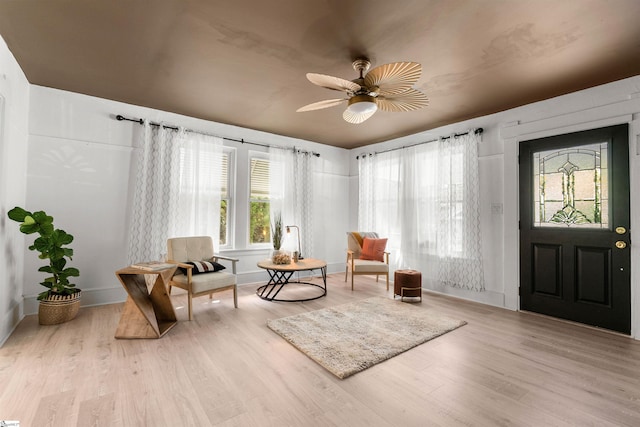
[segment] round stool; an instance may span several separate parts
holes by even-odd
[[[396,270],[394,274],[394,299],[396,295],[401,296],[401,301],[405,297],[418,297],[422,302],[422,290],[421,286],[422,282],[421,276],[421,272],[414,270]]]

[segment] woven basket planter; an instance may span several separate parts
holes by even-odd
[[[39,304],[39,309],[38,313],[39,317],[39,323],[42,325],[53,325],[63,323],[71,320],[75,318],[79,310],[80,304],[81,292],[76,292],[75,294],[69,295],[54,295],[50,296],[45,300],[41,300]]]

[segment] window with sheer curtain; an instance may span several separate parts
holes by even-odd
[[[388,238],[388,248],[391,252],[396,268],[412,268],[422,271],[424,277],[432,283],[480,291],[484,290],[484,274],[482,269],[479,212],[479,198],[477,145],[480,138],[473,131],[467,134],[374,155],[365,155],[359,161],[359,229],[363,231],[375,231]]]
[[[135,152],[133,162],[137,171],[129,233],[129,246],[128,257],[129,263],[162,259],[166,253],[166,240],[170,237],[203,235],[220,236],[221,186],[221,179],[223,175],[223,142],[221,138],[186,131],[181,128],[177,130],[160,126],[152,127],[145,122]]]

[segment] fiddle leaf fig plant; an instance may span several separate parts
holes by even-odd
[[[79,277],[79,272],[78,268],[67,267],[67,258],[72,261],[73,249],[65,246],[72,242],[74,237],[63,230],[54,228],[53,218],[42,211],[31,212],[19,207],[15,207],[8,212],[8,218],[20,223],[20,231],[25,234],[32,234],[36,233],[39,235],[29,247],[30,250],[39,252],[38,258],[49,261],[48,265],[41,266],[38,271],[51,274],[40,284],[48,289],[38,295],[38,300],[43,300],[52,295],[70,295],[81,291],[68,281],[70,277]]]

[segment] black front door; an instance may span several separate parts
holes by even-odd
[[[520,305],[521,309],[630,334],[631,306],[630,302],[629,189],[628,124],[520,142]]]

